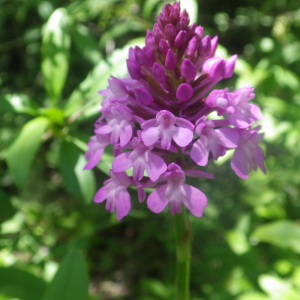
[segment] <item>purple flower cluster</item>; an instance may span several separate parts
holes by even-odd
[[[183,203],[194,216],[201,217],[207,202],[205,194],[198,189],[185,183],[185,176],[213,179],[212,175],[196,168],[206,166],[210,158],[216,160],[230,149],[235,149],[231,162],[231,167],[238,176],[244,179],[248,178],[248,171],[259,168],[265,173],[263,150],[258,146],[264,134],[258,134],[260,126],[252,127],[255,122],[262,119],[262,114],[258,106],[248,102],[255,97],[253,87],[246,87],[231,92],[226,88],[222,90],[214,90],[207,94],[220,79],[232,77],[237,55],[232,56],[225,60],[214,56],[217,46],[217,37],[203,36],[203,28],[194,23],[189,26],[189,17],[185,9],[180,13],[180,3],[165,5],[152,32],[147,30],[146,46],[142,48],[136,47],[130,49],[127,65],[130,78],[120,79],[110,76],[108,89],[98,92],[105,97],[102,103],[101,116],[95,125],[95,136],[91,137],[86,154],[88,161],[84,169],[94,168],[98,164],[107,145],[112,144],[115,158],[110,171],[111,178],[106,181],[94,197],[97,203],[106,200],[106,209],[112,212],[116,209],[118,221],[129,213],[131,207],[130,196],[127,190],[128,186],[136,186],[140,203],[146,199],[145,187],[155,189],[148,197],[147,202],[148,208],[155,213],[160,213],[169,203],[171,214],[181,213]],[[222,117],[217,120],[208,119],[207,116],[215,110]],[[132,176],[128,176],[125,171],[133,168]]]

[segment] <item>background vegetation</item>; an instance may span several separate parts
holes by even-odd
[[[136,299],[141,300],[172,299],[175,264],[173,218],[168,211],[157,215],[147,210],[145,203],[139,204],[134,190],[132,191],[133,207],[129,215],[120,222],[101,205],[93,203],[93,196],[106,178],[112,158],[111,149],[107,150],[96,171],[83,171],[85,151],[102,99],[96,92],[105,88],[110,74],[120,77],[126,76],[125,60],[130,45],[143,44],[146,29],[151,28],[164,3],[159,0],[80,0],[74,1],[0,0],[0,219],[1,225],[0,248],[0,300],[37,300]],[[263,146],[266,157],[267,177],[261,172],[252,172],[248,180],[239,179],[231,169],[228,157],[217,163],[209,163],[207,170],[215,175],[215,180],[201,180],[192,182],[207,194],[209,203],[202,218],[190,217],[193,234],[191,290],[192,300],[300,300],[300,294],[300,94],[300,12],[298,0],[282,0],[206,1],[184,0],[184,4],[191,13],[192,20],[203,26],[205,34],[218,35],[220,44],[218,54],[224,57],[237,53],[239,57],[233,78],[219,84],[219,89],[227,86],[232,90],[250,83],[256,88],[255,102],[263,109],[264,119],[261,124],[265,135]]]

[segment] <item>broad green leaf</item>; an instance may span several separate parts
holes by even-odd
[[[275,79],[278,85],[282,87],[288,87],[291,89],[298,91],[300,86],[300,80],[298,76],[296,74],[289,70],[281,67],[282,66],[275,65],[277,66],[273,66],[273,70],[275,78]]]
[[[108,58],[108,62],[100,61],[95,67],[80,84],[78,88],[73,91],[65,107],[64,111],[66,117],[69,117],[69,122],[78,121],[82,121],[98,113],[100,106],[102,100],[98,93],[99,90],[105,89],[108,85],[108,77],[111,75],[121,78],[127,75],[126,59],[128,58],[129,45],[128,45],[121,49],[116,49]]]
[[[89,28],[82,24],[77,24],[73,26],[72,27],[72,32],[71,30],[72,37],[72,41],[73,41],[75,46],[83,58],[92,63],[95,65],[101,60],[102,56],[98,48],[99,48],[97,43],[95,39],[93,37],[91,33]]]
[[[87,0],[83,1],[79,0],[71,3],[67,8],[68,11],[70,16],[74,19],[81,22],[99,17],[99,13],[107,8],[110,4],[111,3],[117,2],[120,0]]]
[[[250,246],[246,236],[244,232],[237,230],[231,230],[226,233],[226,240],[233,252],[238,255],[241,255],[249,251],[250,250]]]
[[[3,107],[8,105],[11,109],[12,110],[18,113],[24,113],[32,115],[37,115],[37,110],[33,102],[31,101],[30,100],[28,96],[24,94],[7,94],[3,97],[6,101],[6,103],[3,103]],[[2,107],[2,103],[1,104],[1,109]]]
[[[268,296],[264,294],[256,292],[248,292],[246,293],[241,295],[236,299],[239,300],[268,300]]]
[[[0,205],[0,222],[2,222],[7,219],[12,217],[15,214],[16,210],[12,205],[10,201],[10,197],[0,189],[0,200],[1,198]]]
[[[259,276],[258,281],[261,288],[270,296],[271,296],[271,300],[298,300],[299,298],[299,292],[294,289],[289,282],[277,277],[271,275],[265,274]]]
[[[144,0],[144,4],[143,7],[142,12],[144,19],[146,19],[150,20],[151,18],[151,14],[152,14],[155,7],[159,2],[160,4],[160,0],[146,0],[145,2]]]
[[[95,192],[96,187],[94,173],[90,170],[82,170],[87,161],[82,153],[72,142],[64,141],[61,146],[61,149],[59,165],[64,182],[66,190],[72,195],[82,198],[86,204],[90,204],[92,202]]]
[[[85,106],[89,107],[94,100],[95,104],[91,106],[98,106],[98,111],[100,108],[100,97],[98,93],[99,89],[104,89],[108,84],[107,80],[110,74],[110,66],[104,61],[100,61],[95,67],[80,84],[78,88],[73,91],[69,98],[64,110],[66,117],[69,117],[77,111],[82,109]],[[82,113],[80,111],[72,118],[77,119]]]
[[[88,276],[87,269],[85,265],[84,259],[80,251],[76,250],[73,250],[65,257],[53,279],[47,289],[44,295],[41,299],[44,300],[88,300]]]
[[[43,280],[28,273],[17,269],[11,268],[0,268],[0,293],[8,296],[18,298],[22,300],[40,300],[46,288],[46,284]]]
[[[46,91],[51,99],[52,103],[53,104],[57,103],[59,97],[63,89],[67,76],[69,64],[69,59],[70,37],[68,31],[68,18],[67,11],[63,8],[59,8],[54,11],[50,17],[44,30],[42,45],[42,62],[41,66],[44,79],[44,84]]]
[[[269,243],[279,247],[284,248],[292,249],[295,253],[300,253],[300,226],[293,222],[289,220],[279,220],[281,221],[276,221],[265,225],[259,226],[252,234],[251,238],[256,239],[260,241]]]
[[[25,185],[29,172],[30,167],[36,153],[40,145],[42,138],[42,136],[46,130],[48,125],[48,120],[44,117],[39,117],[30,121],[24,125],[18,137],[17,138],[7,151],[6,159],[10,173],[15,184],[20,188],[21,188]]]
[[[129,20],[125,23],[119,23],[115,25],[110,29],[103,34],[99,42],[100,47],[104,48],[109,40],[114,40],[124,35],[129,32],[144,32],[147,28],[144,23]]]

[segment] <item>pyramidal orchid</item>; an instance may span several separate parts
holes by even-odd
[[[258,106],[250,102],[255,96],[253,87],[246,87],[233,91],[212,89],[219,81],[232,76],[237,56],[236,54],[226,59],[214,56],[219,41],[217,37],[203,36],[203,28],[194,23],[190,25],[189,16],[185,10],[180,11],[180,4],[174,1],[174,5],[166,4],[152,30],[147,30],[144,47],[130,48],[127,63],[129,78],[109,77],[107,90],[98,92],[105,97],[102,103],[101,116],[95,125],[95,134],[88,144],[86,170],[95,167],[100,160],[106,146],[112,143],[115,157],[110,172],[111,177],[97,193],[94,202],[106,201],[106,209],[112,213],[115,209],[119,221],[129,213],[131,205],[130,195],[126,188],[136,186],[140,202],[146,198],[145,188],[153,188],[147,199],[147,206],[153,213],[159,213],[168,206],[175,219],[178,240],[186,239],[189,229],[185,214],[186,208],[195,216],[201,217],[208,200],[201,190],[185,183],[186,177],[196,177],[212,179],[212,175],[201,170],[211,159],[216,160],[229,150],[234,149],[231,164],[233,171],[241,178],[246,179],[250,170],[259,168],[265,173],[263,150],[259,146],[263,136],[259,131],[260,127],[252,128],[256,122],[262,119],[262,114]],[[178,299],[188,299],[188,290],[178,284]],[[216,111],[219,117],[216,121],[209,115]],[[132,177],[124,172],[132,168]],[[186,255],[186,266],[188,270],[189,255]],[[187,281],[179,275],[178,280]],[[179,251],[183,243],[178,242]]]

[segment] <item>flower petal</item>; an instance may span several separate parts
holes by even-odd
[[[163,159],[157,155],[153,153],[150,152],[148,155],[149,155],[149,160],[147,165],[146,166],[146,170],[149,176],[149,177],[153,182],[157,180],[160,176],[162,174],[167,170],[167,166]]]
[[[193,132],[189,129],[181,127],[176,127],[176,129],[173,134],[173,139],[176,143],[177,144],[181,147],[185,147],[186,146],[192,141],[193,137]]]
[[[197,217],[201,217],[203,213],[204,208],[207,206],[207,198],[205,194],[203,192],[196,188],[192,186],[185,184],[183,184],[183,188],[186,194],[186,195],[183,200],[184,205],[185,205],[190,212]]]
[[[209,155],[209,151],[202,137],[200,137],[193,145],[190,154],[191,158],[199,165],[201,166],[205,166],[207,164]]]
[[[149,128],[145,128],[147,129],[143,130],[141,134],[142,140],[146,146],[150,146],[152,145],[159,140],[160,136],[160,133],[157,127],[151,127]]]
[[[100,203],[104,201],[107,197],[107,193],[108,194],[105,188],[105,186],[103,186],[103,187],[99,189],[94,198],[94,202],[96,203]]]
[[[112,168],[114,172],[122,172],[132,167],[132,160],[128,158],[131,153],[132,152],[125,152],[127,153],[123,153],[116,157],[112,163]]]
[[[130,196],[126,189],[120,191],[117,198],[116,207],[118,221],[119,221],[125,216],[128,214],[131,208]]]
[[[248,170],[247,166],[248,162],[247,158],[244,152],[241,148],[237,148],[234,153],[231,160],[231,168],[233,169],[237,176],[238,176],[243,179],[247,179],[248,177]]]
[[[166,198],[166,193],[167,185],[163,185],[152,192],[149,196],[147,200],[147,206],[151,211],[155,213],[159,213],[164,210],[168,203],[167,199]]]

